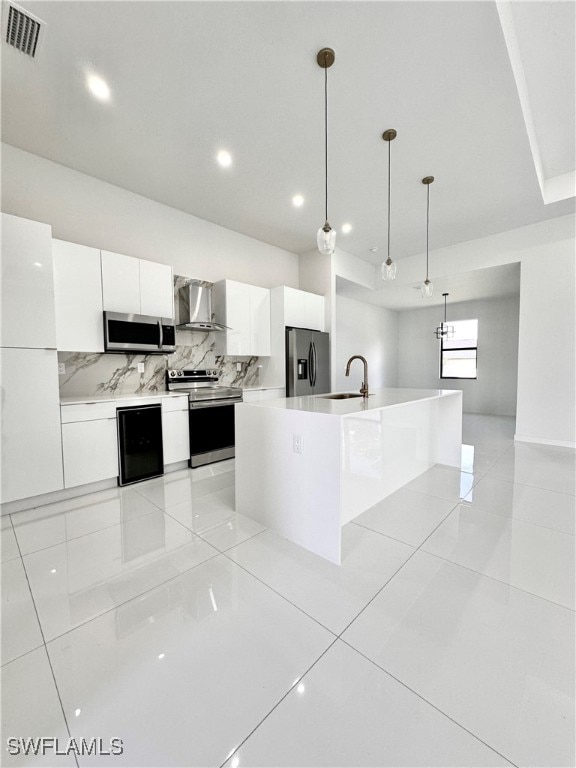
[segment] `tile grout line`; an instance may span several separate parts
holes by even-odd
[[[72,737],[71,732],[63,703],[49,653],[44,632],[32,590],[24,560],[21,554],[20,546],[17,539],[12,518],[10,514],[10,521],[20,556],[29,591],[30,596],[34,609],[43,643],[43,647],[50,670],[57,695],[60,705],[65,725],[70,740]],[[76,754],[73,755],[76,766],[80,768]]]
[[[383,667],[343,638],[336,638],[346,644],[349,648],[357,653],[381,671],[390,677],[442,715],[451,721],[489,749],[497,754],[513,766],[519,768],[516,764],[478,736],[426,698],[394,675],[388,670]]]
[[[225,552],[221,552],[228,560],[264,586],[308,618],[313,621],[325,630],[338,639],[337,633],[327,627],[314,617],[309,614],[302,608],[294,603],[275,589],[253,573],[244,566],[236,561]],[[265,529],[251,538],[254,538],[262,534],[269,529]],[[244,543],[242,541],[237,547]]]
[[[223,768],[226,764],[233,756],[258,729],[286,698],[291,692],[296,684],[303,680],[304,678],[310,671],[325,655],[334,645],[338,641],[339,637],[335,637],[328,646],[320,655],[289,688],[286,692],[248,734],[226,757],[223,763],[220,764],[219,768]]]
[[[448,558],[441,556],[424,549],[421,551],[426,554],[475,574],[484,578],[487,578],[491,580],[540,600],[542,600],[555,606],[575,614],[576,610],[542,596],[536,594],[517,586],[501,580],[487,574],[481,572],[469,567],[448,559]]]
[[[131,602],[139,599],[151,592],[188,573],[198,567],[217,558],[221,553],[216,550],[215,553],[208,558],[161,582],[143,591],[143,592],[128,598],[122,602],[109,608],[95,616],[91,617],[77,625],[68,629],[60,634],[50,638],[47,642],[46,645],[58,640],[76,630],[89,624],[94,621],[99,619],[103,616],[116,610],[121,607],[126,605]]]
[[[435,532],[455,510],[459,506],[459,501],[442,519],[438,524],[421,543],[400,566],[377,592],[350,622],[346,626],[338,636],[340,638],[356,620],[377,597],[414,556],[420,550],[423,545]]]

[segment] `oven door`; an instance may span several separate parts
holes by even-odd
[[[190,402],[189,420],[191,453],[190,466],[195,467],[235,457],[235,431],[234,404],[243,401],[240,399],[218,401]]]

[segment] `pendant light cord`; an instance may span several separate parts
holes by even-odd
[[[427,262],[426,271],[426,282],[429,278],[429,219],[429,214],[430,184],[427,184],[427,227],[426,250],[426,264]]]
[[[390,258],[390,236],[391,224],[390,220],[391,210],[391,139],[388,142],[388,221],[387,244],[387,253],[388,261]]]
[[[324,66],[325,78],[325,82],[324,86],[325,96],[325,115],[324,113],[325,121],[325,221],[328,222],[328,76],[327,78],[328,67]],[[326,60],[329,54],[325,54]]]

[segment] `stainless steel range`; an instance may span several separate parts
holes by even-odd
[[[185,369],[183,370],[168,370],[166,374],[167,390],[188,393],[189,401],[190,457],[190,466],[195,467],[231,458],[235,455],[234,404],[242,402],[242,389],[238,387],[229,387],[218,384],[218,371],[211,369],[196,370]]]

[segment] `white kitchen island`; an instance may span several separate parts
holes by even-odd
[[[376,391],[368,398],[330,399],[325,395],[288,398],[236,405],[236,510],[336,564],[341,563],[341,527],[437,463],[460,468],[462,428],[462,391],[388,388]]]

